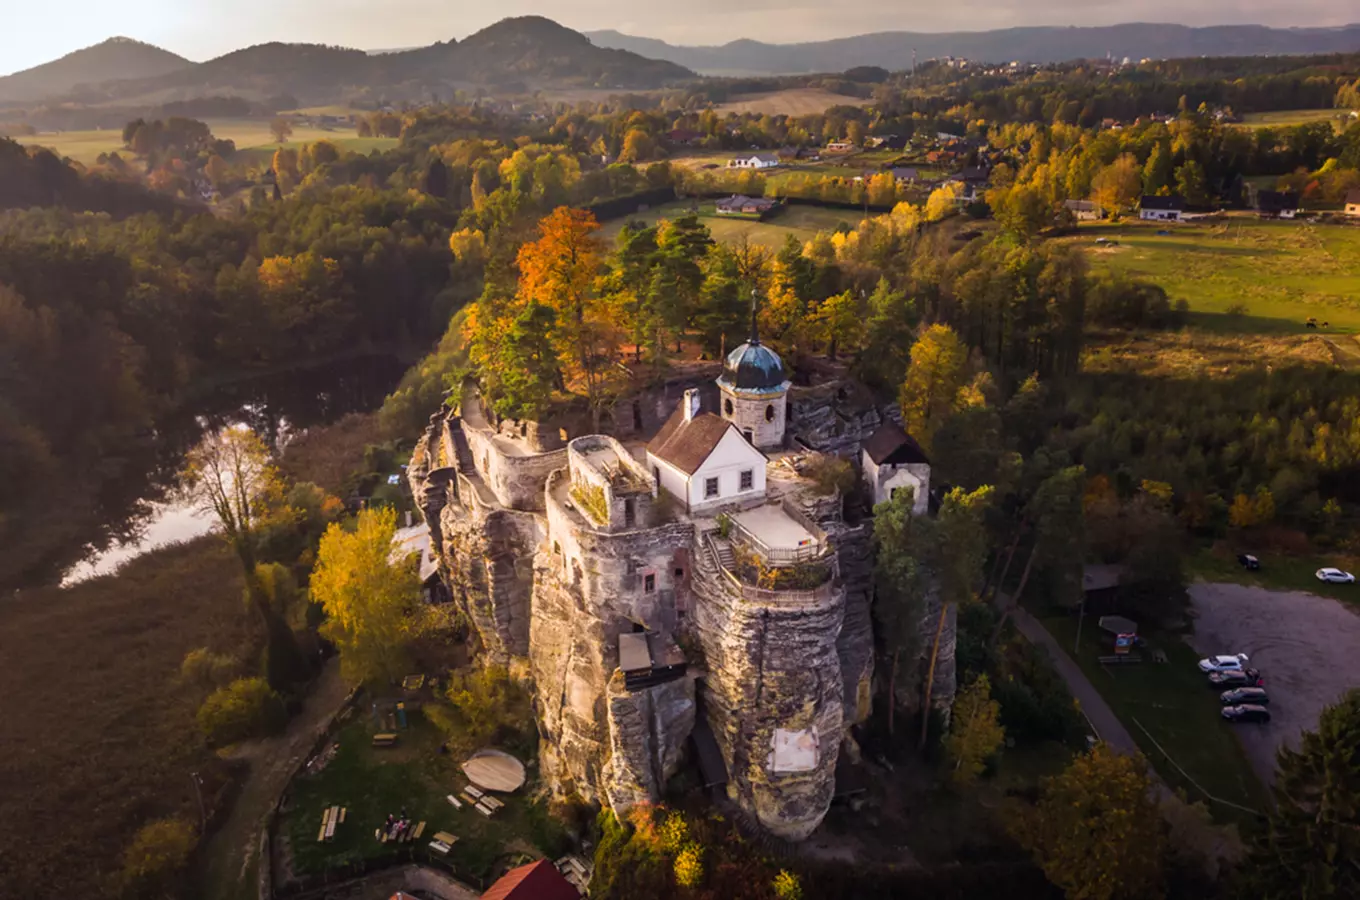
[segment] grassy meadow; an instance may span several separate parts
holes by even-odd
[[[789,234],[803,241],[809,240],[819,231],[836,229],[838,225],[845,224],[853,228],[863,219],[862,214],[854,210],[795,205],[787,206],[779,213],[762,222],[747,219],[722,217],[714,214],[714,203],[709,202],[698,205],[700,215],[715,241],[734,242],[742,239],[774,249],[781,247]],[[606,223],[601,232],[603,239],[610,245],[626,223],[640,221],[653,224],[662,219],[673,218],[688,213],[694,206],[693,201],[685,200],[659,206],[640,214],[623,217]]]
[[[1081,226],[1076,237],[1065,239],[1086,249],[1093,269],[1120,272],[1157,283],[1165,289],[1172,300],[1187,300],[1197,326],[1227,333],[1301,334],[1309,317],[1329,323],[1328,334],[1360,332],[1360,228],[1292,222],[1268,222],[1246,217],[1234,217],[1222,220],[1166,226],[1152,223],[1097,224]],[[1105,247],[1094,244],[1097,237],[1119,242],[1117,247]]]
[[[797,116],[819,114],[834,106],[867,106],[872,100],[842,95],[818,88],[798,88],[772,92],[739,96],[714,108],[719,115],[748,113]]]
[[[1253,128],[1295,126],[1320,121],[1337,121],[1337,116],[1344,115],[1347,111],[1333,108],[1328,109],[1290,110],[1247,114],[1243,116],[1242,125]]]
[[[58,154],[86,165],[93,165],[100,154],[116,152],[127,154],[122,143],[121,131],[117,129],[45,133],[17,138],[20,144],[48,147]],[[232,140],[240,153],[270,154],[280,146],[272,137],[269,119],[206,119],[216,138]],[[353,128],[327,128],[296,124],[288,145],[296,145],[329,139],[342,149],[366,154],[374,150],[391,149],[398,144],[397,138],[358,138]]]

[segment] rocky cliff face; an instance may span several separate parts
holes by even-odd
[[[654,802],[663,797],[666,781],[679,770],[686,742],[694,727],[697,707],[695,681],[691,676],[637,691],[628,691],[621,673],[616,672],[609,682],[606,699],[609,725],[609,758],[604,771],[603,792],[613,810],[621,812],[639,803]]]

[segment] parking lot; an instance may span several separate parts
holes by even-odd
[[[1347,689],[1360,687],[1360,615],[1338,601],[1301,592],[1273,591],[1258,587],[1223,583],[1197,583],[1189,590],[1198,618],[1190,643],[1201,655],[1247,653],[1251,666],[1260,669],[1270,696],[1271,723],[1235,725],[1254,769],[1267,785],[1274,782],[1276,750],[1282,742],[1297,748],[1301,732],[1315,728],[1322,708],[1336,701]]]

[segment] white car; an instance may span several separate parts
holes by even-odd
[[[1213,656],[1200,660],[1198,664],[1200,671],[1207,673],[1241,671],[1248,661],[1248,656],[1244,653],[1234,655],[1223,655]]]
[[[1316,573],[1317,579],[1324,582],[1336,584],[1345,584],[1354,583],[1356,577],[1350,573],[1335,568],[1328,567],[1319,569]]]

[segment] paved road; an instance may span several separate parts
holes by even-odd
[[[1099,738],[1121,753],[1132,755],[1141,752],[1130,734],[1077,665],[1044,627],[1025,610],[1016,608],[1011,617],[1017,628],[1031,643],[1042,646],[1046,649],[1056,669],[1066,682],[1070,690],[1093,725]]]

